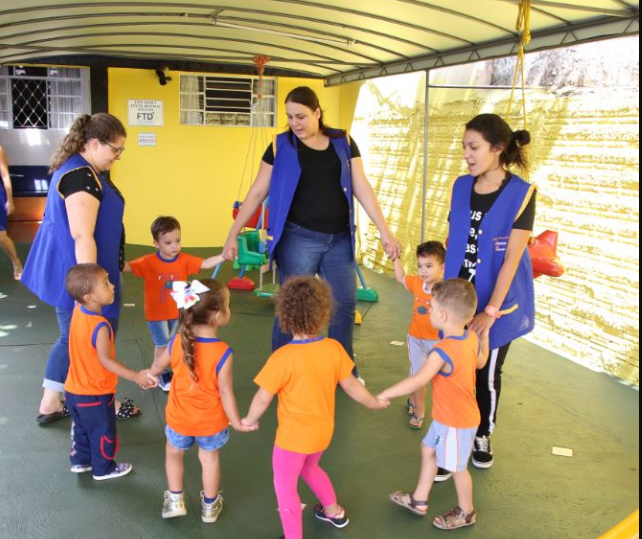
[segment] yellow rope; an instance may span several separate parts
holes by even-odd
[[[525,65],[525,48],[530,42],[532,37],[531,32],[531,0],[522,0],[520,5],[517,19],[516,28],[521,34],[521,38],[519,48],[518,58],[514,75],[510,100],[507,114],[507,118],[510,118],[513,106],[516,87],[519,74],[521,73],[522,85],[522,101],[524,129],[528,128],[526,104],[526,88]]]

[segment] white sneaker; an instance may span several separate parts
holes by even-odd
[[[111,479],[120,477],[129,474],[133,469],[133,465],[129,463],[118,463],[115,468],[111,473],[101,476],[92,475],[94,479],[99,481]]]
[[[201,505],[202,521],[205,523],[215,523],[223,509],[223,504],[224,500],[220,492],[215,500],[215,501],[210,504],[207,504],[204,499],[204,493],[202,490],[200,494],[201,500]]]
[[[164,502],[162,512],[162,518],[166,519],[184,516],[187,514],[186,507],[184,501],[184,493],[176,494],[169,491],[165,491],[164,498]]]
[[[92,466],[90,465],[86,465],[79,464],[75,465],[71,465],[70,472],[79,474],[88,472],[92,471]]]

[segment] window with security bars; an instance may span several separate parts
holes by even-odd
[[[32,67],[21,67],[13,66],[0,68],[0,129],[68,129],[76,118],[83,112],[83,101],[81,75],[80,69],[72,68]]]
[[[188,125],[251,127],[276,127],[276,78],[263,78],[261,82],[258,77],[238,78],[215,76],[191,75],[181,75],[180,94],[181,124]]]

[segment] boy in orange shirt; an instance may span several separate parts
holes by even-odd
[[[453,473],[459,505],[449,512],[434,519],[433,525],[441,529],[449,530],[472,525],[477,521],[474,508],[472,479],[467,468],[472,451],[477,429],[481,419],[475,396],[476,370],[483,368],[487,361],[489,344],[488,333],[480,338],[473,332],[467,329],[467,325],[476,313],[477,297],[473,284],[461,279],[451,279],[434,286],[430,315],[433,326],[440,331],[443,338],[434,348],[423,368],[413,377],[405,380],[382,392],[377,398],[388,399],[408,394],[432,381],[433,422],[422,444],[422,461],[420,477],[415,492],[395,492],[390,495],[390,500],[420,516],[427,515],[429,495],[439,467]]]
[[[413,312],[407,338],[410,367],[410,376],[416,375],[426,363],[428,357],[439,338],[438,332],[433,326],[430,320],[430,310],[433,288],[438,282],[443,281],[446,250],[441,242],[431,241],[419,245],[416,250],[418,275],[406,275],[400,257],[394,261],[395,274],[398,282],[405,286],[406,290],[414,296]],[[426,387],[422,386],[410,396],[407,403],[408,411],[411,417],[409,424],[412,429],[420,430],[423,426],[426,410]]]
[[[314,508],[315,517],[338,528],[344,528],[349,522],[344,509],[339,505],[331,481],[319,464],[324,451],[329,447],[333,435],[336,388],[338,383],[352,399],[371,409],[384,409],[390,402],[376,399],[352,374],[355,365],[338,341],[320,336],[320,332],[329,320],[332,309],[331,293],[327,283],[312,277],[295,277],[286,281],[277,298],[277,314],[282,331],[293,335],[293,340],[273,353],[254,381],[260,388],[254,398],[247,417],[242,420],[243,425],[258,427],[258,421],[278,394],[278,427],[273,456],[274,482],[285,539],[302,539],[302,509],[297,487],[299,477],[303,478],[320,501]]]
[[[158,359],[166,349],[171,338],[176,332],[179,314],[176,304],[171,297],[172,285],[173,281],[186,281],[189,275],[193,275],[204,269],[214,268],[223,262],[224,258],[220,255],[204,259],[181,252],[181,227],[178,220],[169,216],[160,216],[150,225],[154,246],[158,249],[157,253],[146,255],[124,265],[123,272],[131,273],[145,280],[145,315],[155,347],[154,360]],[[171,379],[171,371],[160,375],[159,386],[165,391],[169,391]]]
[[[116,429],[115,394],[119,376],[136,383],[144,388],[153,387],[146,370],[137,372],[121,364],[115,357],[113,330],[106,318],[101,315],[102,307],[112,304],[114,300],[114,285],[109,282],[109,276],[103,268],[95,264],[79,264],[70,269],[66,278],[66,290],[79,304],[74,311],[70,327],[69,339],[70,369],[65,383],[66,403],[73,420],[72,443],[70,456],[72,473],[82,473],[92,471],[95,480],[104,480],[127,475],[133,469],[131,464],[113,462],[119,444]]]

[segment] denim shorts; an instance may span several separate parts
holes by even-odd
[[[168,442],[175,448],[181,450],[189,450],[195,443],[202,449],[206,451],[215,451],[223,447],[229,440],[228,428],[218,433],[211,436],[187,436],[179,434],[168,426],[166,426],[165,432]]]
[[[148,325],[155,347],[166,347],[176,332],[178,324],[178,319],[172,319],[174,320],[160,321],[148,321]]]
[[[474,441],[477,433],[477,427],[466,429],[455,428],[446,426],[436,421],[433,421],[426,436],[422,443],[436,451],[437,466],[451,472],[462,472],[466,470],[472,453]]]

